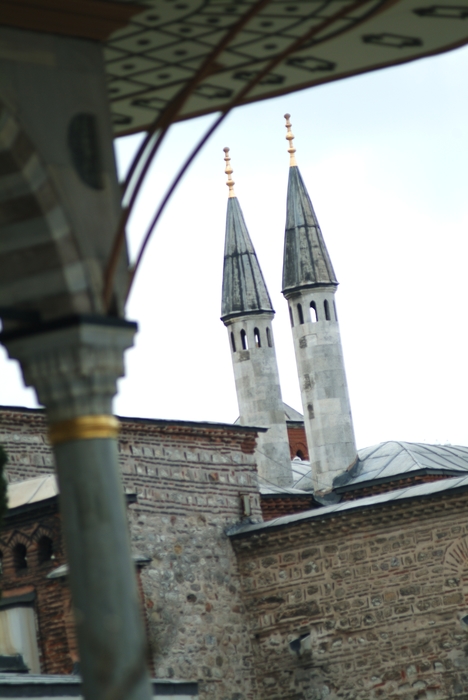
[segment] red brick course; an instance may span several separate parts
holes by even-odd
[[[61,526],[56,503],[25,513],[6,517],[0,538],[0,547],[2,554],[3,571],[0,582],[3,598],[21,595],[27,592],[35,592],[35,599],[33,605],[37,620],[39,653],[42,673],[57,674],[68,674],[72,672],[73,664],[77,659],[71,616],[71,605],[69,589],[63,579],[48,580],[46,575],[65,562],[65,558],[61,536]],[[42,536],[48,536],[53,542],[53,558],[44,562],[40,561],[38,543]],[[27,551],[27,568],[16,570],[14,558],[14,548],[17,543],[23,544]]]
[[[290,448],[291,459],[297,456],[304,460],[308,460],[309,458],[305,429],[304,425],[295,425],[288,423],[287,425],[287,429]]]
[[[263,518],[266,521],[286,515],[307,511],[317,506],[311,494],[304,494],[304,496],[261,496],[261,507]]]

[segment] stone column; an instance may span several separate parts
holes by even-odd
[[[134,567],[131,557],[123,490],[119,471],[116,439],[119,423],[112,415],[112,400],[116,390],[116,379],[123,375],[123,351],[131,346],[136,327],[133,323],[102,316],[75,317],[41,325],[35,332],[17,331],[6,334],[1,338],[11,357],[20,361],[26,385],[35,387],[39,401],[47,408],[50,438],[53,445],[60,488],[60,507],[70,572],[70,579],[82,673],[84,696],[89,700],[148,700],[151,696],[146,667],[146,645]]]
[[[358,459],[339,328],[334,298],[335,287],[318,287],[305,289],[293,295],[286,295],[288,299],[298,374],[300,385],[314,492],[319,495],[332,491],[334,479],[348,469]]]
[[[259,432],[257,440],[256,457],[259,476],[267,481],[267,485],[276,485],[280,487],[290,487],[293,481],[289,443],[272,329],[273,313],[265,313],[237,317],[224,322],[228,330],[240,418],[240,424],[267,428],[266,432]]]

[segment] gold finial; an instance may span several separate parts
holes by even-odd
[[[226,163],[225,173],[227,174],[228,178],[226,183],[229,188],[229,193],[228,198],[235,198],[234,187],[235,182],[232,179],[231,174],[232,176],[233,171],[232,167],[230,163],[231,160],[229,154],[230,149],[227,147],[224,148],[225,155],[224,159]]]
[[[296,166],[297,164],[296,160],[294,155],[296,151],[293,144],[294,136],[291,130],[290,114],[287,113],[283,116],[286,120],[286,124],[287,134],[285,138],[289,141],[289,146],[288,151],[290,155],[290,166]]]

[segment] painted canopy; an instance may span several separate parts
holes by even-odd
[[[443,0],[153,0],[126,2],[95,0],[4,0],[0,9],[0,24],[85,37],[103,41],[109,92],[115,132],[119,134],[142,130],[155,120],[186,89],[190,96],[174,110],[171,119],[183,119],[282,94],[352,75],[438,53],[465,44],[468,40],[468,3]]]

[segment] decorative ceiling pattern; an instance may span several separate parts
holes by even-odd
[[[224,109],[230,105],[242,104],[433,54],[468,42],[468,5],[431,4],[429,0],[262,0],[148,0],[142,6],[142,12],[134,16],[125,27],[112,33],[106,42],[105,55],[109,94],[115,131],[120,134],[142,130],[155,120],[195,77],[209,56],[213,56],[210,71],[194,88],[176,118],[183,119]]]

